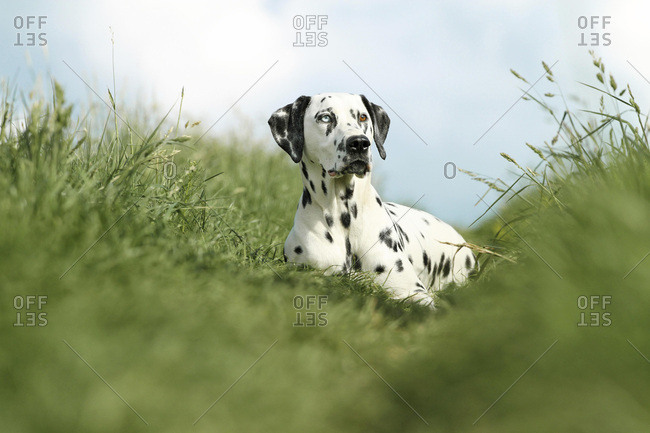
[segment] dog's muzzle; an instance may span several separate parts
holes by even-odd
[[[347,138],[345,143],[346,149],[346,155],[343,161],[345,166],[339,172],[343,174],[354,174],[362,176],[366,174],[370,169],[370,156],[369,148],[371,144],[370,140],[365,135],[355,135]]]
[[[364,135],[358,135],[354,136],[351,136],[346,139],[346,150],[349,155],[367,155],[367,151],[371,144],[369,139]]]

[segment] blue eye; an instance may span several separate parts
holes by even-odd
[[[330,123],[332,119],[330,115],[326,114],[322,115],[317,119],[321,122],[326,123]]]

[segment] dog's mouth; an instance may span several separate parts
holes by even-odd
[[[366,174],[370,169],[369,163],[367,161],[359,160],[355,160],[350,163],[342,169],[342,173],[347,174]]]
[[[328,172],[331,177],[341,176],[339,175],[353,174],[358,177],[362,177],[366,175],[371,169],[371,164],[367,161],[358,159],[349,163],[339,170],[329,170]]]

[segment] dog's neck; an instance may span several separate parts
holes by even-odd
[[[375,196],[371,184],[371,175],[369,171],[362,179],[352,174],[335,177],[331,177],[321,164],[309,161],[306,157],[299,164],[301,171],[301,176],[304,188],[299,207],[305,207],[304,205],[309,203],[323,210],[345,213],[346,211],[355,214],[361,211],[366,202],[365,198],[370,197],[375,201]],[[340,218],[340,215],[332,215],[333,218]],[[353,204],[356,209],[350,209]]]

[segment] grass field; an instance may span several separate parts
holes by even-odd
[[[558,134],[546,145],[531,146],[531,157],[543,162],[535,171],[508,157],[523,177],[513,186],[486,180],[503,196],[466,237],[501,255],[481,254],[482,272],[465,287],[441,292],[436,312],[392,301],[363,275],[324,277],[316,270],[296,269],[282,262],[282,245],[291,225],[301,189],[297,170],[282,151],[269,152],[233,137],[205,137],[195,145],[198,128],[167,121],[157,129],[137,124],[130,130],[120,119],[91,112],[78,123],[58,86],[50,97],[32,97],[24,131],[9,127],[17,118],[9,92],[5,92],[0,129],[0,369],[0,432],[136,432],[140,431],[345,432],[526,432],[647,432],[650,425],[650,259],[643,260],[650,251],[650,159],[644,117],[627,89],[618,87],[595,58],[603,101],[590,113],[551,109],[561,96],[531,96],[558,121]],[[299,305],[321,295],[327,296],[325,305]],[[317,312],[317,326],[301,326]],[[25,304],[46,295],[46,305]],[[46,313],[29,327],[30,314]],[[90,118],[99,127],[85,128]]]

